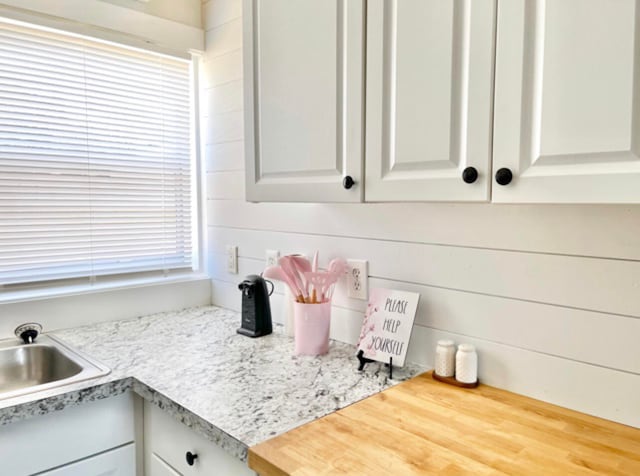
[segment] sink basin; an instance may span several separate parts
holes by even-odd
[[[16,339],[0,342],[0,400],[14,397],[106,375],[111,371],[103,365],[83,355],[51,336],[41,335],[34,344],[20,344]]]

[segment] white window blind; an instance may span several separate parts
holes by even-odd
[[[155,270],[192,268],[192,184],[190,88],[190,62],[72,36],[0,22],[0,285],[77,277],[90,277]]]

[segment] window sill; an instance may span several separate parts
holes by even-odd
[[[112,291],[117,290],[170,284],[203,280],[210,280],[208,276],[202,273],[185,273],[166,277],[143,277],[124,279],[107,282],[52,286],[43,288],[33,289],[26,289],[6,291],[0,291],[0,304],[11,304],[52,298],[65,297]]]

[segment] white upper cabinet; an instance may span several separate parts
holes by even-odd
[[[498,9],[494,142],[494,170],[510,169],[514,179],[507,185],[493,185],[493,202],[613,203],[640,203],[640,3],[635,0],[502,0]],[[502,170],[505,182],[509,174]]]
[[[488,201],[491,182],[491,141],[495,8],[495,0],[452,1],[430,0],[369,0],[367,12],[366,133],[366,201]]]
[[[640,203],[640,0],[366,0],[342,0],[244,0],[247,200],[256,201],[485,201],[517,203]],[[356,182],[349,190],[342,186],[346,175]]]
[[[362,200],[364,64],[364,0],[244,0],[244,42],[246,185],[246,200],[255,201],[358,202]],[[346,188],[342,182],[348,175],[356,184]]]

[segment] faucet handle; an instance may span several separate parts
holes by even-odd
[[[14,332],[16,336],[23,340],[24,344],[29,344],[34,342],[39,334],[42,332],[42,325],[38,323],[24,323],[17,327]]]

